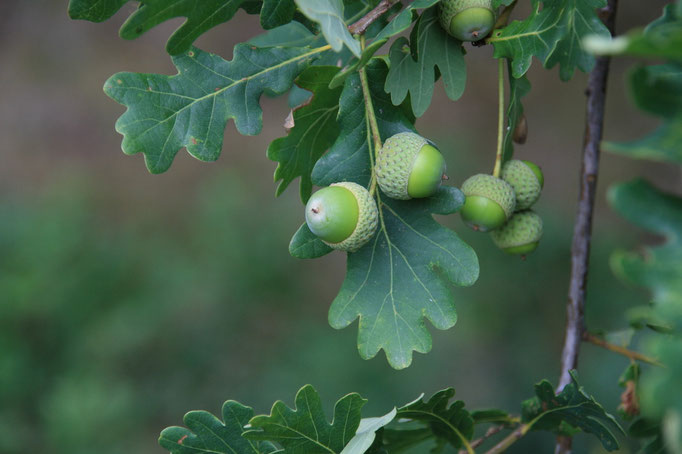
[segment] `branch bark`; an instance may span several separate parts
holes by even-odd
[[[356,35],[360,35],[364,34],[369,26],[385,13],[388,12],[395,2],[395,0],[382,0],[377,6],[364,16],[348,27],[351,34]]]
[[[571,380],[569,371],[577,368],[581,341],[586,331],[584,315],[593,219],[599,165],[600,147],[603,131],[606,90],[610,61],[610,57],[598,57],[594,68],[589,77],[587,92],[587,113],[581,175],[581,187],[572,245],[571,274],[567,307],[567,323],[561,363],[561,375],[557,391],[560,392]],[[618,0],[609,0],[607,6],[600,11],[600,16],[613,35],[615,34],[615,22]],[[572,437],[558,437],[555,454],[569,454],[572,450]]]

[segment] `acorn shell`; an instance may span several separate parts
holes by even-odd
[[[514,189],[516,196],[516,210],[521,211],[530,208],[540,197],[542,186],[536,174],[527,164],[520,160],[510,160],[504,166],[501,173],[502,179],[511,185]]]
[[[492,4],[492,0],[442,0],[439,5],[439,18],[441,26],[451,35],[450,29],[453,18],[466,9],[477,8],[482,8],[490,10],[494,18],[494,10]],[[485,36],[481,36],[482,39]],[[458,39],[462,38],[456,37]]]
[[[497,203],[503,210],[507,218],[510,218],[514,212],[516,201],[514,190],[511,185],[504,181],[491,175],[485,174],[477,174],[467,179],[462,185],[461,190],[466,197],[475,196],[485,197]]]
[[[417,134],[410,132],[403,132],[392,136],[385,141],[377,156],[376,169],[377,181],[382,191],[390,198],[401,200],[412,199],[408,193],[408,183],[413,164],[421,148],[429,142],[426,139]]]
[[[511,218],[504,226],[490,233],[492,240],[499,248],[504,250],[514,248],[539,242],[543,234],[543,222],[540,216],[530,210],[515,213]]]
[[[374,235],[377,229],[378,221],[378,210],[375,200],[363,186],[350,182],[333,183],[331,186],[340,186],[349,190],[355,197],[357,201],[359,209],[358,222],[354,231],[348,238],[338,243],[329,243],[325,241],[326,244],[335,249],[351,252],[357,251],[369,241]]]

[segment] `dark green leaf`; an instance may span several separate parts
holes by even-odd
[[[482,410],[472,411],[471,414],[475,424],[495,423],[500,424],[510,424],[514,422],[515,418],[510,415],[505,411],[497,409],[489,409],[487,410]]]
[[[572,380],[559,394],[555,396],[554,388],[548,381],[544,380],[535,385],[536,396],[522,403],[522,420],[536,430],[551,431],[557,433],[565,433],[561,426],[566,423],[571,427],[580,429],[584,432],[595,435],[599,439],[606,450],[613,451],[619,448],[618,441],[608,426],[614,427],[624,433],[622,429],[613,416],[606,412],[603,407],[584,391],[578,384],[575,372],[571,371]]]
[[[234,119],[239,133],[250,135],[258,134],[262,127],[262,112],[258,100],[263,93],[282,94],[290,88],[294,80],[312,61],[319,53],[321,49],[297,48],[271,48],[261,49],[241,43],[235,47],[233,60],[228,62],[215,55],[195,49],[172,59],[179,72],[174,76],[151,74],[121,73],[114,75],[105,83],[104,90],[111,98],[129,108],[116,123],[117,131],[124,135],[122,147],[126,154],[144,153],[148,169],[155,174],[168,169],[180,148],[185,147],[192,156],[204,161],[215,161],[219,155],[222,147],[225,126],[229,118]]]
[[[464,408],[465,404],[461,401],[456,401],[450,404],[450,400],[455,396],[455,389],[449,388],[435,394],[426,402],[420,399],[398,409],[397,418],[407,419],[426,423],[432,431],[434,436],[447,442],[457,449],[461,448],[473,438],[474,428],[474,419]]]
[[[313,170],[313,183],[318,186],[328,186],[333,183],[343,181],[351,181],[367,187],[371,176],[370,161],[370,152],[371,136],[368,130],[364,99],[358,74],[354,74],[347,79],[340,99],[339,119],[341,131],[338,139],[327,154],[318,161]],[[366,68],[375,112],[379,126],[382,140],[400,132],[413,130],[412,119],[401,109],[394,106],[383,89],[387,72],[386,63],[379,59],[372,59]]]
[[[408,424],[401,423],[398,427],[385,429],[381,432],[383,445],[386,453],[402,453],[409,449],[421,444],[427,440],[433,438],[433,433],[430,428],[419,428],[407,429],[402,427]]]
[[[454,326],[456,315],[450,285],[471,285],[478,278],[478,262],[474,251],[452,231],[439,225],[432,217],[431,213],[445,214],[454,212],[460,208],[465,197],[455,188],[444,188],[430,198],[401,202],[381,196],[378,204],[381,220],[377,235],[358,252],[349,254],[346,280],[330,309],[329,320],[332,326],[339,329],[347,326],[359,317],[358,347],[363,358],[372,358],[383,348],[393,368],[405,368],[411,363],[412,351],[427,352],[431,347],[431,338],[423,319],[428,318],[439,330]],[[358,75],[354,75],[347,80],[340,100],[341,133],[339,139],[329,152],[318,161],[313,172],[313,182],[321,187],[340,181],[351,181],[367,186],[370,179],[371,134],[368,127],[363,96]],[[385,61],[374,58],[366,68],[373,102],[382,140],[411,128],[410,120],[403,110],[392,105],[382,88],[387,74]]]
[[[461,43],[447,34],[439,24],[437,8],[431,8],[422,14],[412,32],[412,53],[407,45],[407,40],[401,37],[395,41],[390,50],[390,58],[391,64],[385,87],[386,92],[390,93],[392,101],[395,105],[402,104],[409,92],[414,114],[419,117],[425,113],[431,103],[436,77],[436,67],[442,77],[447,96],[452,100],[457,100],[462,96],[466,82],[466,68]]]
[[[339,129],[337,118],[341,88],[329,89],[330,82],[340,70],[336,67],[322,66],[314,66],[305,70],[296,80],[296,84],[301,88],[313,93],[312,99],[307,103],[297,108],[293,112],[294,125],[286,136],[273,141],[268,148],[267,153],[268,158],[279,163],[275,173],[275,181],[282,180],[277,190],[277,195],[281,194],[296,177],[301,177],[300,194],[304,204],[308,200],[312,191],[311,173],[316,162],[330,147],[336,140],[339,135]]]
[[[372,42],[362,53],[361,57],[353,59],[348,67],[344,68],[344,70],[335,76],[329,84],[330,88],[334,88],[341,87],[349,76],[360,69],[366,66],[375,53],[387,42],[387,39],[380,39]]]
[[[682,116],[666,122],[655,131],[649,135],[641,139],[634,141],[625,143],[605,142],[604,149],[608,151],[630,157],[636,159],[644,159],[656,161],[682,163]]]
[[[234,401],[226,401],[222,408],[222,421],[206,411],[193,411],[186,414],[183,420],[187,428],[177,427],[169,427],[162,431],[158,443],[164,448],[174,454],[266,454],[274,452],[276,448],[268,442],[253,442],[241,437],[245,427],[253,415],[253,410]]]
[[[282,453],[291,454],[321,454],[340,453],[346,445],[354,436],[361,420],[361,410],[367,401],[355,393],[347,395],[337,402],[334,409],[333,421],[330,425],[326,419],[319,396],[312,386],[307,385],[298,392],[295,399],[296,409],[288,408],[281,400],[275,403],[269,416],[263,415],[252,418],[249,423],[253,429],[243,433],[246,438],[252,440],[266,440],[278,443],[284,448]]]
[[[122,26],[120,32],[121,37],[125,39],[135,39],[150,29],[165,21],[182,16],[187,19],[170,38],[167,44],[167,51],[172,55],[176,55],[186,52],[200,35],[219,24],[229,21],[240,7],[244,7],[248,12],[253,12],[253,2],[242,0],[142,0],[139,7]],[[71,0],[69,6],[69,12],[72,18],[89,20],[99,22],[106,20],[119,10],[128,0]]]
[[[495,47],[495,57],[511,59],[513,76],[519,78],[529,70],[533,56],[538,58],[547,69],[556,65],[560,65],[560,76],[562,80],[569,80],[577,68],[585,72],[591,71],[595,62],[594,57],[583,49],[581,42],[582,38],[588,35],[609,36],[609,32],[597,15],[596,9],[606,5],[606,0],[544,0],[541,5],[538,1],[531,15],[523,21],[514,21],[504,28],[494,32],[489,40]]]
[[[294,235],[289,246],[289,252],[293,257],[301,259],[311,259],[321,257],[333,251],[333,249],[327,245],[309,230],[307,223],[303,223],[302,225]]]
[[[267,30],[289,23],[293,20],[296,10],[296,6],[293,0],[264,0],[260,18],[261,26]]]
[[[340,52],[345,44],[355,56],[359,57],[361,53],[360,43],[351,36],[344,18],[344,6],[342,0],[295,0],[296,4],[307,18],[315,22],[319,23],[326,39],[334,51]]]
[[[415,17],[418,9],[423,9],[431,7],[441,0],[414,0],[409,4],[394,18],[385,26],[377,36],[377,39],[385,38],[389,38],[398,34],[408,29]]]

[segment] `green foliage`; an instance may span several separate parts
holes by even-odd
[[[395,105],[400,105],[407,97],[409,92],[413,113],[418,117],[423,115],[431,103],[436,77],[436,68],[442,77],[447,96],[453,101],[459,99],[464,91],[466,80],[466,68],[464,60],[464,53],[461,43],[444,31],[439,22],[437,8],[433,7],[425,11],[420,17],[412,31],[410,48],[406,39],[401,37],[394,42],[389,53],[391,64],[385,87],[386,92],[390,93],[392,101]]]
[[[296,396],[296,410],[290,409],[281,401],[275,403],[269,416],[256,416],[250,420],[250,424],[253,429],[246,432],[245,437],[252,440],[268,440],[276,442],[284,448],[281,452],[289,454],[311,454],[340,453],[354,436],[361,420],[361,410],[367,401],[356,394],[350,394],[344,397],[337,402],[334,409],[333,422],[329,424],[326,419],[319,396],[315,390],[309,385],[301,389]]]
[[[273,141],[268,148],[267,153],[268,158],[279,163],[278,167],[275,173],[275,180],[282,180],[277,190],[279,196],[296,177],[301,177],[300,190],[301,198],[305,204],[312,193],[312,182],[311,175],[313,167],[321,156],[327,151],[337,138],[339,134],[339,128],[336,119],[338,113],[341,88],[330,89],[329,84],[339,71],[337,67],[319,66],[314,66],[309,68],[300,75],[296,81],[299,87],[313,93],[311,101],[293,110],[293,126],[285,137]]]
[[[448,329],[455,324],[457,317],[449,284],[464,286],[473,284],[478,276],[478,261],[475,252],[453,232],[434,221],[430,213],[447,214],[456,212],[463,204],[464,198],[460,191],[454,188],[442,188],[437,194],[427,199],[408,201],[395,201],[382,196],[379,200],[380,224],[377,236],[356,253],[349,255],[346,278],[329,311],[329,323],[338,329],[348,326],[359,317],[358,345],[361,357],[369,359],[383,349],[390,364],[395,368],[401,369],[410,366],[413,351],[425,353],[431,349],[431,337],[424,323],[424,316],[438,329]]]
[[[293,0],[264,0],[261,12],[260,21],[263,28],[267,30],[290,23],[294,18],[296,11],[296,5]]]
[[[243,134],[258,134],[262,127],[262,112],[258,100],[263,93],[282,94],[290,88],[294,80],[324,48],[256,48],[243,44],[235,46],[234,59],[228,62],[218,56],[195,49],[172,59],[179,72],[176,76],[128,73],[115,74],[105,84],[104,90],[111,98],[128,107],[127,111],[117,122],[117,131],[124,135],[122,148],[126,154],[144,153],[148,169],[155,174],[168,169],[180,148],[185,147],[192,156],[204,161],[213,161],[217,159],[222,148],[225,125],[230,118],[234,119],[239,132]]]
[[[342,0],[295,0],[297,5],[305,16],[313,21],[319,23],[325,38],[335,52],[340,52],[344,45],[355,55],[359,57],[361,53],[360,43],[351,36],[344,19],[344,5]]]
[[[554,388],[548,381],[544,380],[535,385],[536,396],[524,402],[522,408],[522,420],[532,426],[532,430],[541,430],[562,433],[566,430],[566,425],[597,436],[606,450],[611,451],[619,449],[619,443],[609,427],[609,425],[625,433],[613,416],[606,412],[604,408],[590,396],[586,394],[582,387],[578,384],[576,375],[573,371],[571,375],[572,381],[559,394],[555,394]]]
[[[536,2],[533,13],[523,21],[515,21],[499,31],[494,31],[489,41],[494,45],[496,58],[508,58],[511,62],[513,76],[519,78],[529,70],[533,56],[538,58],[547,69],[556,65],[560,65],[560,78],[565,81],[571,79],[576,68],[586,72],[591,71],[594,65],[594,57],[582,48],[581,39],[587,35],[609,36],[608,30],[597,15],[596,9],[606,5],[606,0],[548,0],[541,2]]]
[[[457,449],[461,448],[473,438],[474,430],[474,420],[470,413],[464,409],[465,404],[461,401],[449,402],[455,395],[454,389],[448,388],[433,395],[428,401],[424,402],[421,398],[405,406],[398,409],[397,417],[426,423],[436,438],[448,443]]]
[[[173,454],[205,453],[238,454],[268,454],[277,450],[273,445],[267,442],[252,442],[242,437],[244,427],[253,416],[253,409],[244,406],[235,401],[226,401],[222,408],[222,421],[206,411],[191,411],[184,416],[183,421],[187,428],[177,427],[169,427],[162,431],[158,443]]]
[[[376,38],[380,39],[392,37],[407,30],[416,17],[418,9],[430,8],[441,0],[414,0],[408,5],[394,18],[383,28]]]
[[[510,91],[509,98],[509,102],[507,110],[507,125],[503,141],[503,158],[504,162],[512,159],[514,151],[514,137],[516,129],[524,115],[524,108],[521,99],[529,93],[531,89],[531,85],[525,75],[518,78],[511,77],[511,65],[508,69],[510,75],[509,80],[509,85]]]
[[[193,42],[202,34],[214,27],[230,20],[241,6],[248,12],[257,13],[260,7],[259,2],[248,0],[142,0],[139,7],[120,28],[120,36],[125,39],[134,39],[140,36],[150,29],[165,21],[178,17],[183,17],[187,18],[186,22],[171,36],[167,44],[167,51],[172,55],[179,55],[189,50]],[[74,19],[81,19],[100,22],[109,18],[128,2],[127,0],[70,0],[69,7],[69,14]]]

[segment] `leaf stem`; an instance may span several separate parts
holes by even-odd
[[[664,365],[655,359],[638,352],[610,343],[590,333],[585,333],[583,336],[583,341],[587,342],[624,356],[630,359],[661,367],[665,367]]]
[[[492,448],[485,453],[488,454],[498,454],[502,453],[508,449],[512,445],[517,441],[523,437],[531,429],[531,424],[522,424],[511,433]]]
[[[377,121],[374,109],[365,66],[358,70],[362,88],[365,106],[366,116],[373,143],[374,152],[372,152],[372,146],[369,146],[370,151],[371,177],[369,190],[370,194],[374,194],[376,190],[375,160],[378,153],[382,146],[382,144]],[[365,38],[364,35],[360,37],[361,43],[361,47],[364,51],[365,45]]]
[[[501,171],[503,156],[504,119],[505,96],[504,85],[504,65],[505,59],[501,57],[498,61],[498,126],[497,147],[496,158],[493,176],[499,178]]]

